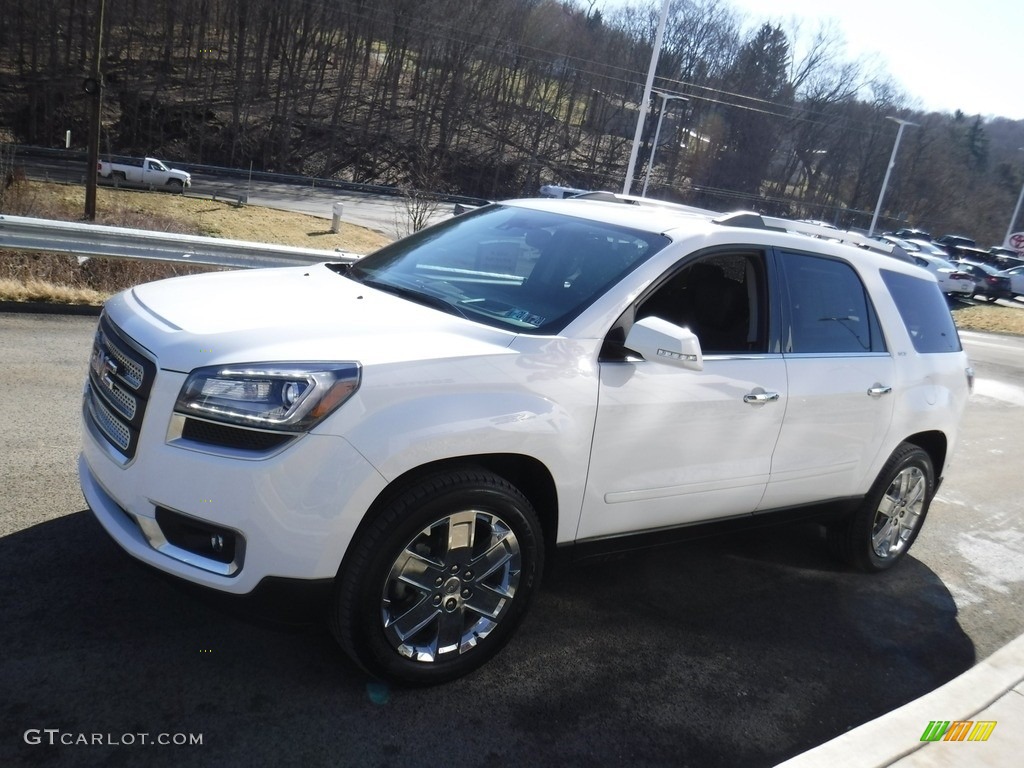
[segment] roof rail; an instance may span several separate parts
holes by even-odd
[[[621,194],[608,191],[595,191],[576,195],[569,199],[577,199],[594,200],[606,202],[616,202],[631,205],[669,209],[687,213],[713,217],[721,216],[720,212],[687,205],[638,196]]]
[[[674,210],[685,213],[710,217],[714,223],[729,226],[797,233],[817,238],[850,244],[885,255],[905,258],[905,253],[893,244],[873,239],[859,233],[843,230],[821,223],[768,216],[746,211],[738,211],[727,214],[686,205],[606,191],[595,191],[574,196],[569,199],[584,199]]]
[[[797,233],[821,239],[836,241],[854,245],[886,255],[893,256],[896,249],[895,245],[870,238],[862,234],[811,222],[787,219],[740,211],[717,217],[713,221],[720,225],[780,231]]]

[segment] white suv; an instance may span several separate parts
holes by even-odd
[[[210,274],[142,285],[110,299],[99,324],[84,396],[81,483],[87,502],[109,534],[135,558],[190,582],[235,595],[323,594],[334,634],[347,652],[372,675],[416,685],[448,681],[481,665],[510,638],[556,549],[579,558],[688,536],[714,525],[822,516],[835,552],[857,569],[880,572],[907,555],[953,451],[972,376],[949,312],[933,276],[913,265],[837,241],[857,236],[749,214],[716,218],[704,211],[603,195],[599,199],[523,200],[488,206],[413,235],[355,263]]]

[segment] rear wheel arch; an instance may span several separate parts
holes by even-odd
[[[948,453],[948,440],[945,434],[939,431],[928,431],[919,433],[906,437],[903,442],[918,446],[928,454],[931,460],[937,479],[942,478]]]
[[[851,514],[827,527],[828,546],[835,557],[858,570],[871,573],[888,570],[904,558],[916,539],[926,518],[937,484],[937,477],[931,456],[927,450],[916,443],[904,441],[890,455],[858,509]]]

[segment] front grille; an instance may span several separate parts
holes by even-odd
[[[118,330],[104,313],[101,317],[94,341],[90,363],[85,408],[91,423],[113,448],[127,459],[134,458],[146,406],[156,373],[156,364],[132,344],[123,333]]]

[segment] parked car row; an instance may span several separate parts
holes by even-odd
[[[950,296],[964,296],[977,297],[993,302],[1001,298],[1012,299],[1016,296],[1024,296],[1024,258],[1016,257],[1010,249],[994,247],[987,251],[977,247],[973,239],[959,235],[948,235],[932,240],[928,232],[916,229],[902,229],[881,235],[878,239],[896,246],[913,261],[934,274],[943,292]]]
[[[956,263],[959,269],[970,276],[974,280],[975,286],[972,296],[979,296],[992,303],[1000,298],[1011,299],[1015,296],[1011,289],[1010,278],[1002,273],[997,269],[987,264],[975,263],[963,261]]]

